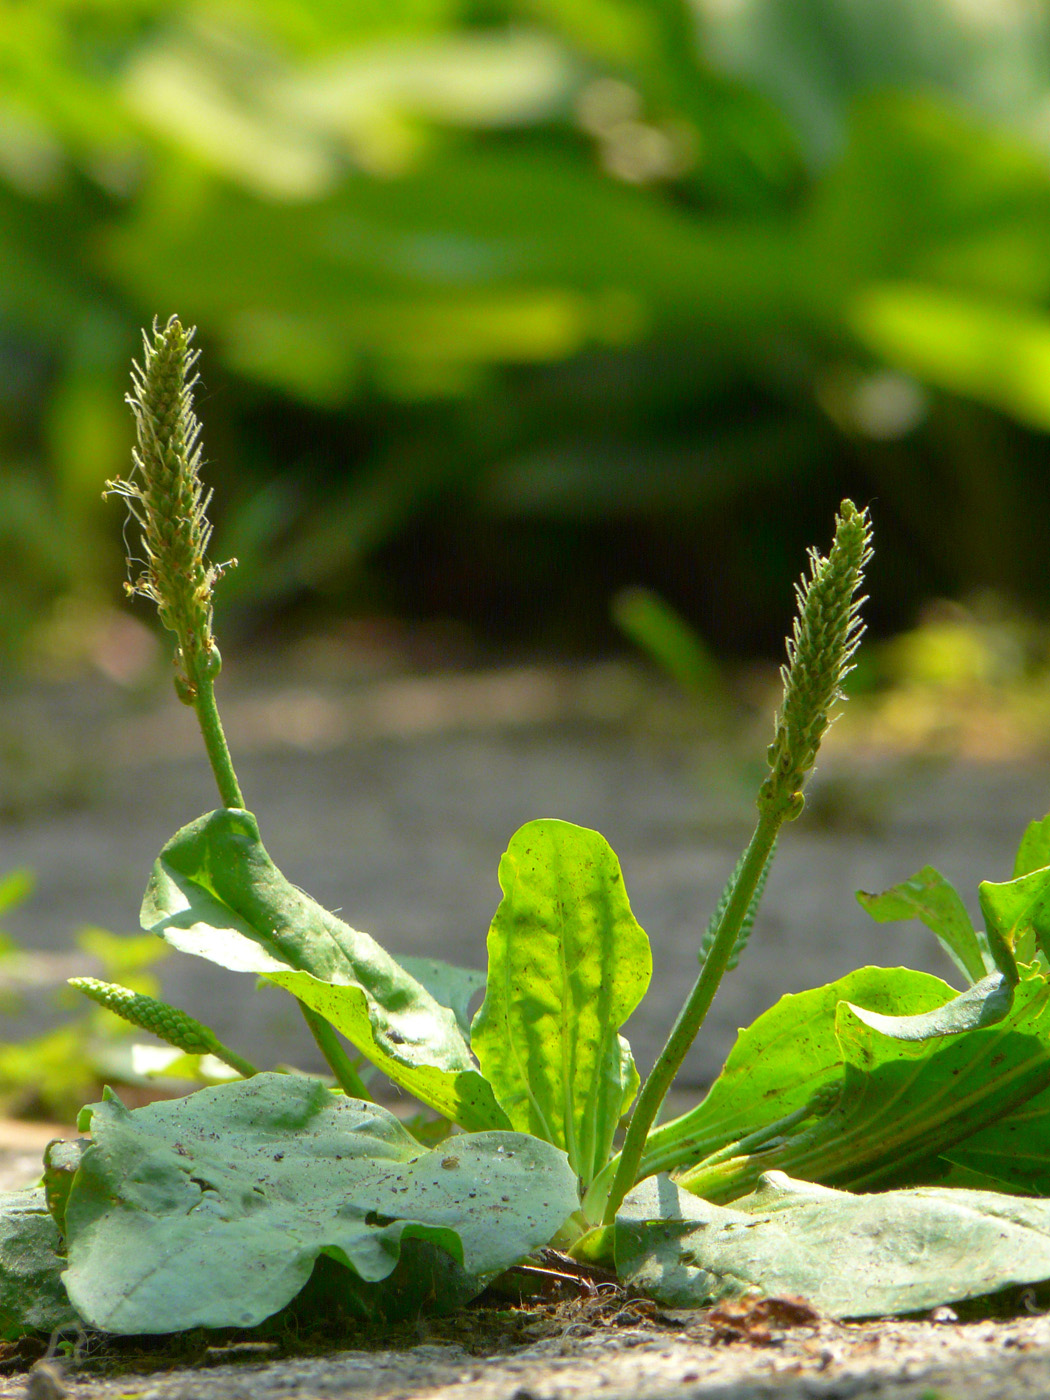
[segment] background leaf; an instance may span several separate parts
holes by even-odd
[[[366,1280],[386,1279],[397,1263],[402,1237],[413,1237],[441,1247],[480,1283],[550,1239],[577,1205],[576,1181],[561,1151],[515,1132],[465,1135],[427,1153],[386,1109],[335,1095],[314,1079],[266,1074],[130,1112],[113,1096],[85,1111],[81,1126],[90,1127],[94,1142],[84,1152],[65,1211],[70,1263],[63,1281],[89,1324],[118,1334],[170,1332],[197,1326],[253,1326],[297,1296],[322,1250]]]
[[[967,910],[957,891],[934,867],[926,865],[906,880],[879,894],[858,891],[856,897],[863,908],[879,923],[918,918],[934,933],[950,957],[971,984],[977,982],[992,970],[986,962]]]
[[[628,1046],[617,1032],[646,992],[653,968],[648,939],[631,912],[617,857],[600,834],[565,822],[545,819],[529,823],[516,832],[499,864],[499,880],[505,895],[494,917],[488,937],[489,961],[486,997],[474,1021],[472,1043],[484,1073],[514,1126],[563,1147],[586,1185],[607,1162],[617,1124],[637,1091],[638,1078]]]
[[[1050,1201],[1022,1200],[989,1192],[929,1188],[859,1196],[793,1180],[776,1171],[763,1178],[758,1191],[731,1210],[690,1198],[664,1177],[648,1180],[629,1194],[616,1221],[616,1263],[623,1282],[670,1306],[701,1307],[755,1288],[766,1294],[799,1294],[830,1315],[853,1318],[912,1312],[1050,1278]]]

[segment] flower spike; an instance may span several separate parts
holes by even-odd
[[[804,804],[802,788],[830,723],[832,706],[843,695],[842,684],[849,671],[864,627],[858,612],[866,598],[857,596],[865,568],[872,555],[869,511],[859,511],[848,498],[840,506],[833,545],[826,559],[815,549],[809,550],[810,572],[796,587],[798,610],[787,646],[788,663],[780,669],[784,685],[784,699],[776,720],[775,737],[767,753],[771,773],[762,786],[758,799],[760,810],[777,810],[788,820],[798,816]]]
[[[129,596],[140,595],[156,603],[161,622],[178,637],[176,690],[182,700],[191,705],[196,700],[198,667],[213,678],[222,665],[212,631],[212,592],[215,583],[230,564],[210,565],[205,557],[212,530],[206,514],[211,497],[200,480],[200,424],[193,411],[192,392],[198,378],[190,375],[200,353],[189,349],[194,330],[185,331],[175,316],[161,330],[155,319],[151,337],[144,332],[144,361],[133,365],[132,392],[125,397],[135,417],[137,441],[131,478],[107,481],[105,494],[118,494],[126,500],[131,514],[141,528],[147,564],[137,579],[124,585]]]

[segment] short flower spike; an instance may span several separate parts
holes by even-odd
[[[775,739],[767,752],[771,773],[760,791],[759,805],[761,809],[776,808],[789,820],[801,812],[804,800],[801,790],[831,721],[831,708],[842,695],[842,685],[864,628],[858,612],[866,598],[857,596],[865,568],[872,555],[869,511],[859,511],[848,498],[840,506],[832,548],[825,559],[815,548],[810,550],[810,575],[796,585],[798,610],[787,646],[788,663],[781,668],[785,696],[776,721]]]

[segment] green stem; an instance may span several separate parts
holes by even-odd
[[[261,1072],[258,1067],[221,1042],[216,1041],[209,1052],[216,1058],[233,1068],[246,1079],[253,1077]]]
[[[603,1224],[612,1225],[625,1196],[636,1181],[647,1137],[668,1091],[705,1018],[734,949],[743,922],[783,820],[789,815],[783,804],[769,803],[760,808],[759,819],[743,859],[739,875],[701,971],[639,1096],[627,1132],[603,1216]]]
[[[339,1042],[332,1026],[318,1013],[299,1000],[299,1007],[316,1042],[341,1088],[350,1097],[371,1101],[372,1097],[353,1064]]]
[[[225,736],[215,697],[213,677],[205,673],[205,665],[197,664],[193,669],[192,679],[195,689],[193,702],[207,753],[223,804],[227,808],[244,809],[244,801]]]

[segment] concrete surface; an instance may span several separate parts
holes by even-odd
[[[397,953],[431,955],[483,969],[487,927],[498,901],[497,862],[515,828],[533,817],[555,816],[597,828],[619,854],[634,911],[653,942],[653,988],[626,1030],[643,1072],[649,1067],[696,972],[696,947],[719,891],[749,833],[756,779],[682,730],[659,733],[638,720],[637,687],[615,666],[386,680],[366,686],[224,681],[223,710],[245,795],[272,856],[290,879]],[[875,925],[855,903],[855,889],[880,890],[931,862],[956,882],[974,914],[979,879],[1007,879],[1023,825],[1050,808],[1050,764],[873,764],[859,770],[834,746],[823,758],[812,790],[813,810],[785,833],[747,956],[721,987],[704,1034],[687,1062],[682,1082],[700,1085],[716,1074],[737,1030],[781,995],[832,979],[866,962],[917,966],[954,979],[954,970],[921,925]],[[0,710],[0,734],[19,739],[22,768],[41,768],[39,795],[22,773],[23,800],[0,826],[0,871],[24,865],[37,873],[36,895],[3,923],[28,948],[68,955],[76,929],[86,924],[132,932],[153,857],[176,828],[218,804],[191,713],[163,693],[155,705],[133,711],[114,689],[33,692]],[[289,1000],[203,962],[176,954],[158,968],[168,997],[212,1025],[222,1039],[264,1065],[289,1060],[314,1067],[316,1055]],[[80,967],[77,956],[56,962],[56,978]]]

